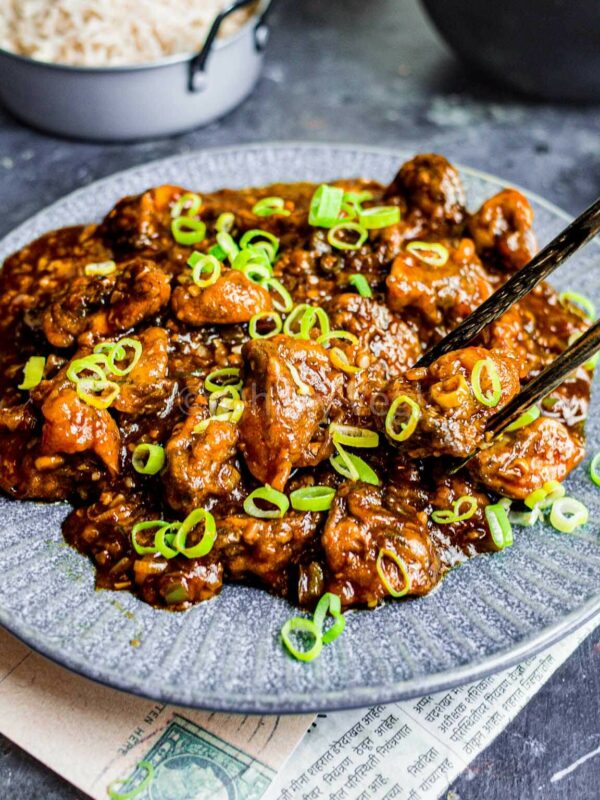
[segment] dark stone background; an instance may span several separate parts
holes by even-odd
[[[431,28],[415,0],[278,0],[273,15],[273,33],[262,78],[252,98],[224,119],[198,131],[175,138],[132,145],[102,145],[63,141],[29,130],[0,110],[0,236],[53,200],[100,177],[149,160],[204,147],[273,140],[303,140],[360,143],[439,152],[462,163],[494,173],[541,194],[575,215],[600,193],[600,107],[559,106],[512,95],[467,73],[454,59]],[[591,636],[498,738],[453,785],[446,800],[565,799],[596,800],[600,793],[600,754],[590,758],[561,780],[550,783],[550,776],[600,747],[600,632]],[[82,795],[11,743],[0,736],[0,797],[4,800],[64,800]]]

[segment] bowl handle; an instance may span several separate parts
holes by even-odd
[[[211,27],[201,50],[190,62],[188,91],[195,92],[203,91],[206,87],[207,82],[206,67],[212,48],[222,24],[227,17],[236,11],[257,1],[255,0],[236,0],[216,17]],[[255,46],[258,52],[263,52],[269,37],[269,29],[266,21],[266,17],[271,4],[267,2],[267,7],[258,20],[254,29]]]

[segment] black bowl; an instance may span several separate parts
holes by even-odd
[[[514,89],[548,99],[578,101],[600,100],[600,0],[504,0],[494,4],[481,0],[421,0],[438,30],[463,61],[489,77]]]

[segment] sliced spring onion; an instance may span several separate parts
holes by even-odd
[[[307,662],[316,658],[321,652],[323,645],[323,640],[320,629],[313,620],[297,616],[288,620],[281,629],[281,635],[283,643],[292,656],[298,660]],[[295,646],[291,636],[292,633],[303,634],[308,634],[313,640],[312,645],[306,649],[300,650]]]
[[[524,500],[524,504],[531,510],[538,508],[543,510],[553,504],[555,500],[559,499],[565,495],[565,488],[557,481],[552,480],[543,484],[543,486],[531,492]]]
[[[83,378],[76,383],[76,392],[78,397],[88,405],[100,410],[107,409],[120,393],[120,386],[115,382],[104,379]],[[108,394],[104,394],[108,390]]]
[[[379,443],[379,436],[377,432],[364,428],[354,426],[335,423],[331,423],[328,427],[334,443],[359,448],[371,448],[378,447]]]
[[[359,213],[359,221],[362,226],[367,229],[381,229],[399,223],[400,219],[400,209],[396,206],[391,205],[389,206],[376,206],[364,209]]]
[[[344,202],[352,205],[360,210],[360,208],[364,202],[367,202],[373,199],[373,195],[368,189],[360,192],[350,191],[344,192],[343,201]]]
[[[331,506],[336,493],[335,489],[327,486],[318,485],[314,486],[302,487],[290,493],[290,501],[293,509],[301,511],[323,511],[328,510]]]
[[[506,432],[512,432],[520,429],[530,424],[539,418],[541,413],[538,406],[534,405],[528,409],[506,428]]]
[[[171,211],[171,216],[173,220],[180,217],[185,213],[190,217],[195,217],[198,213],[202,205],[202,198],[195,193],[184,193],[173,205]]]
[[[318,629],[322,634],[322,640],[324,645],[328,645],[341,635],[345,627],[345,619],[341,611],[341,601],[339,596],[333,593],[327,592],[320,598],[314,611],[313,620]],[[334,618],[334,623],[323,633],[323,628],[328,613]]]
[[[239,390],[242,386],[242,381],[240,377],[240,368],[233,367],[219,369],[212,372],[206,377],[204,384],[204,389],[209,392],[217,391],[227,386],[232,386]]]
[[[225,232],[229,233],[233,227],[235,223],[235,215],[231,212],[222,212],[216,220],[215,227],[218,232]]]
[[[431,518],[436,524],[451,524],[469,519],[475,514],[478,504],[477,499],[469,495],[459,497],[454,503],[451,510],[432,511]],[[460,509],[466,504],[468,506],[466,510],[461,513]]]
[[[385,429],[388,436],[393,440],[399,442],[407,440],[415,431],[421,415],[421,408],[415,400],[403,394],[396,397],[390,406],[385,419]],[[408,406],[410,411],[410,415],[406,421],[400,424],[400,430],[396,432],[396,416],[399,408],[404,405]]]
[[[350,332],[339,329],[337,330],[331,331],[318,337],[317,343],[323,346],[325,346],[333,340],[346,340],[350,342],[355,346],[359,344],[359,338]]]
[[[79,358],[72,360],[67,369],[66,375],[69,380],[76,383],[83,379],[89,380],[92,376],[88,375],[82,377],[82,373],[91,372],[96,379],[101,380],[106,380],[107,358],[103,353],[95,353]]]
[[[157,530],[155,537],[155,545],[157,552],[161,554],[166,559],[170,560],[178,555],[178,551],[172,547],[173,541],[181,523],[177,522],[172,523],[167,523]]]
[[[471,378],[471,385],[475,396],[478,401],[487,407],[496,407],[500,401],[502,394],[502,388],[500,378],[494,361],[490,358],[486,358],[477,360],[473,368]],[[491,391],[484,393],[480,383],[484,369],[491,384]]]
[[[568,305],[576,306],[582,312],[584,317],[591,321],[595,319],[596,315],[596,311],[594,303],[591,300],[580,293],[575,291],[565,291],[559,294],[559,300],[563,306]]]
[[[140,769],[146,771],[144,778],[130,790],[125,791],[127,787],[132,783],[132,777],[125,780],[118,779],[114,781],[108,786],[107,791],[110,800],[131,800],[140,794],[149,786],[153,779],[155,773],[153,764],[148,761],[140,761],[136,766],[136,770]]]
[[[177,243],[185,246],[189,246],[197,244],[204,240],[206,235],[206,226],[204,222],[188,216],[180,216],[172,220],[171,227],[171,232],[174,238]]]
[[[279,239],[273,234],[267,231],[260,229],[251,229],[244,233],[240,240],[240,246],[243,250],[251,245],[256,248],[262,248],[265,252],[271,256],[269,261],[274,262],[279,246]],[[257,238],[260,241],[256,242]]]
[[[212,415],[199,423],[193,429],[192,433],[201,433],[205,431],[211,422],[226,422],[234,424],[238,422],[242,415],[244,408],[243,400],[232,398],[230,407],[226,408],[220,407],[219,412]]]
[[[165,452],[163,447],[157,444],[145,443],[141,443],[136,446],[132,456],[132,464],[137,473],[148,475],[158,474],[164,465],[165,461]]]
[[[174,546],[180,553],[188,558],[200,558],[208,554],[211,550],[216,539],[217,533],[215,518],[211,513],[204,509],[198,508],[191,512],[181,524],[177,531],[173,542]],[[194,528],[202,522],[204,522],[204,529],[203,534],[199,542],[195,545],[190,547],[186,547],[187,538]]]
[[[344,190],[339,187],[322,184],[316,190],[311,200],[308,221],[311,226],[330,228],[339,222],[339,218],[344,200]]]
[[[96,262],[85,265],[84,270],[85,275],[90,277],[97,276],[103,277],[112,274],[116,269],[116,263],[112,260],[108,260],[104,262]]]
[[[132,544],[136,552],[141,555],[158,552],[155,543],[155,537],[157,529],[169,526],[169,523],[163,520],[152,520],[138,523],[133,526],[131,533]],[[137,537],[145,531],[154,531],[152,538],[152,545],[142,545]]]
[[[355,374],[360,372],[361,368],[355,365],[351,364],[347,355],[344,351],[337,347],[333,347],[329,351],[330,360],[334,367],[349,374]]]
[[[368,237],[368,233],[367,229],[358,223],[350,221],[345,221],[332,226],[328,232],[327,237],[329,244],[338,249],[345,250],[358,250],[364,243]],[[349,242],[339,236],[340,233],[358,234],[354,241]]]
[[[272,277],[273,273],[273,269],[267,254],[263,251],[249,247],[239,252],[235,257],[232,264],[232,268],[240,270],[249,278],[255,282],[260,283]]]
[[[311,396],[311,387],[302,380],[296,366],[288,362],[287,365],[293,380],[298,389],[298,394],[302,396]]]
[[[216,244],[209,248],[208,254],[216,258],[219,262],[224,262],[227,257],[226,251],[222,249],[220,245]]]
[[[240,251],[240,249],[231,235],[228,232],[222,231],[217,234],[216,239],[218,245],[232,264],[233,264],[236,257]]]
[[[212,255],[195,252],[189,258],[187,263],[192,269],[192,278],[197,287],[204,288],[216,283],[221,274],[221,263]],[[208,278],[202,278],[203,273],[208,273]]]
[[[533,509],[533,510],[525,512],[513,511],[509,511],[508,518],[510,523],[525,527],[531,527],[539,520],[542,514],[538,506]]]
[[[257,313],[250,319],[248,332],[251,339],[270,338],[280,333],[283,327],[283,322],[280,314],[276,311],[267,311]],[[266,333],[260,333],[257,329],[257,324],[260,322],[264,322],[268,320],[275,326]]]
[[[404,596],[410,592],[411,588],[411,582],[409,573],[405,562],[392,550],[385,548],[380,548],[377,558],[376,566],[379,577],[389,595],[395,598],[399,598]],[[403,579],[403,584],[402,588],[398,589],[392,586],[384,568],[384,558],[390,559],[395,564]]]
[[[317,325],[320,330],[320,336],[326,335],[330,330],[330,323],[328,315],[321,307],[315,306],[308,306],[300,321],[300,331],[299,335],[301,339],[311,339],[311,332]]]
[[[438,267],[443,267],[447,262],[449,258],[449,252],[446,247],[439,243],[432,243],[421,241],[412,241],[406,247],[407,251],[418,258],[422,261],[431,266]]]
[[[135,368],[139,361],[143,351],[143,347],[140,341],[129,337],[126,337],[114,343],[103,342],[96,346],[94,352],[106,355],[107,370],[115,375],[122,377],[128,374]],[[133,349],[133,354],[129,363],[124,367],[118,367],[116,361],[123,361],[128,357],[127,348]]]
[[[550,514],[550,522],[554,528],[564,533],[571,533],[578,527],[586,524],[589,517],[589,512],[585,505],[576,499],[569,497],[564,497],[555,501],[552,506]]]
[[[225,385],[211,393],[208,399],[209,411],[213,415],[231,411],[234,407],[236,402],[240,400],[239,390],[234,385]]]
[[[276,297],[272,297],[272,302],[275,309],[282,313],[289,313],[294,308],[294,302],[289,292],[277,278],[269,277],[263,285],[270,292],[275,292]]]
[[[290,212],[289,210],[285,209],[285,202],[283,198],[273,196],[275,197],[266,197],[261,199],[253,206],[252,211],[256,216],[265,217],[273,215],[278,215],[289,216]]]
[[[30,390],[36,387],[41,382],[43,378],[46,361],[45,357],[39,356],[31,356],[25,364],[23,372],[23,382],[17,386],[21,390]]]
[[[512,529],[507,512],[503,505],[498,503],[485,506],[485,514],[489,529],[495,546],[500,550],[513,544],[513,536]]]
[[[301,321],[306,313],[312,307],[305,303],[300,303],[302,304],[295,305],[286,318],[283,328],[283,331],[286,335],[299,338]]]
[[[592,481],[598,486],[600,486],[600,474],[598,473],[598,469],[600,465],[600,452],[594,456],[590,465],[590,476]]]
[[[282,518],[289,508],[290,503],[286,495],[279,491],[274,489],[268,484],[255,490],[244,499],[243,508],[247,514],[258,518],[269,519]],[[271,510],[264,510],[256,505],[256,500],[262,500],[276,507]]]
[[[349,278],[349,284],[355,288],[356,288],[360,296],[370,298],[372,298],[373,294],[370,286],[367,280],[363,275],[359,274],[352,274]]]
[[[380,485],[380,480],[372,468],[362,459],[357,455],[347,452],[343,446],[335,443],[337,454],[330,457],[330,464],[339,474],[348,479],[354,481],[361,481],[376,486]]]

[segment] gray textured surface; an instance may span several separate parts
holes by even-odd
[[[503,175],[507,180],[520,182],[574,213],[593,200],[600,187],[599,109],[551,106],[516,99],[484,86],[462,72],[429,29],[412,0],[380,0],[376,2],[289,2],[282,2],[274,18],[276,25],[265,74],[253,98],[221,123],[175,140],[129,146],[98,146],[60,142],[26,130],[7,118],[0,117],[0,197],[7,210],[0,219],[1,234],[49,202],[96,177],[157,157],[200,147],[276,138],[351,141],[416,149],[437,149],[458,160]],[[501,737],[454,787],[462,800],[575,796],[584,800],[597,797],[598,759],[591,759],[557,784],[549,784],[550,775],[598,746],[598,658],[593,642],[588,641]],[[7,798],[73,798],[74,792],[9,745],[7,754],[0,761],[0,787]]]

